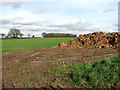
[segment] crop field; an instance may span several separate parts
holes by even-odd
[[[62,42],[74,39],[74,37],[70,38],[38,38],[24,39],[10,39],[2,40],[2,52],[14,51],[18,50],[29,49],[37,48],[46,47],[50,47],[55,46],[61,42]]]

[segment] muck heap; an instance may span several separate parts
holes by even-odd
[[[78,35],[80,36],[78,37],[77,38],[73,40],[60,43],[58,43],[60,44],[56,46],[59,47],[71,47],[84,48],[82,47],[91,48],[104,48],[108,47],[116,49],[119,48],[120,51],[120,33],[118,32],[109,33],[101,32],[95,32],[93,33],[86,34],[82,35]]]

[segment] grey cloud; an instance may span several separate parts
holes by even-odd
[[[52,32],[56,32],[56,30],[47,30],[48,33],[49,31]]]
[[[71,22],[67,21],[68,22],[64,21],[66,22],[54,23],[56,22],[52,23],[49,23],[49,26],[47,21],[47,25],[45,21],[44,25],[41,21],[37,20],[39,21],[35,20],[32,20],[30,21],[26,19],[24,19],[20,21],[20,20],[21,19],[17,20],[13,22],[11,22],[15,24],[15,27],[20,28],[20,30],[24,33],[32,33],[30,34],[37,33],[35,34],[44,32],[49,33],[49,32],[64,33],[70,33],[77,34],[84,33],[93,32],[97,32],[102,30],[102,31],[106,32],[110,30],[111,31],[113,31],[113,29],[103,27],[97,26],[94,25],[88,22],[84,22],[80,21],[76,22],[75,20],[75,22]],[[11,25],[8,29],[8,31],[11,27],[13,28]],[[38,25],[37,23],[41,23],[40,22],[42,23]],[[4,25],[7,26],[7,24]],[[115,24],[114,24],[115,26],[117,25]]]
[[[118,24],[116,23],[111,26],[118,27]]]
[[[41,30],[39,30],[28,30],[31,31],[36,31],[34,32],[39,31]]]
[[[36,19],[38,20],[34,19],[20,19],[22,20],[17,20],[13,22],[15,23],[25,25],[37,25],[41,24],[45,22],[44,20],[40,20]]]
[[[14,23],[16,24],[27,25],[33,25],[33,23],[28,23],[24,24],[18,23]]]
[[[15,18],[9,17],[1,17],[0,20],[4,26],[6,24],[11,24],[14,19]]]
[[[60,25],[62,24],[58,25],[60,24],[50,25],[50,27],[55,27],[62,28],[63,30],[63,28],[69,31],[69,30],[78,31],[98,31],[99,29],[99,28],[94,26],[94,25],[87,22],[83,23],[80,21],[76,23],[67,23]]]
[[[0,22],[1,21],[3,25],[8,24],[15,24],[14,22],[22,18],[16,17],[18,18],[14,17],[4,16],[0,18]],[[19,24],[19,23],[15,23],[17,24]]]
[[[17,9],[21,7],[25,2],[5,2],[1,4],[4,6],[10,6],[15,9]]]
[[[20,23],[14,23],[16,24],[27,25],[36,25],[43,26],[42,23],[43,22],[39,23],[22,23],[24,24]]]
[[[37,6],[35,7],[33,12],[36,13],[41,13],[48,12],[52,12],[51,7],[48,5],[45,5],[41,6]]]
[[[14,18],[10,17],[4,17],[0,19],[0,20],[4,26],[6,24],[20,25],[38,25],[42,26],[42,25],[45,21],[44,20],[40,20],[30,19],[26,19],[18,17],[15,18],[14,16]]]
[[[49,26],[51,27],[55,27],[57,30],[58,28],[57,27],[61,28],[60,30],[59,28],[60,32],[62,28],[63,31],[64,32],[66,32],[77,33],[75,34],[80,33],[82,32],[83,34],[83,32],[86,33],[90,32],[88,33],[93,32],[97,32],[101,31],[106,32],[110,31],[111,32],[116,31],[112,28],[114,27],[105,27],[97,25],[92,24],[88,22],[77,21],[79,22],[75,22],[71,23],[72,22],[68,23],[69,22],[65,23],[66,22],[60,23],[55,23],[52,25]]]
[[[1,20],[2,24],[10,24],[11,22],[12,21],[6,20]]]
[[[112,7],[111,9],[107,9],[103,11],[103,13],[107,13],[115,11]]]

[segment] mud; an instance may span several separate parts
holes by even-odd
[[[49,77],[49,74],[42,73],[44,72],[42,71],[47,70],[51,68],[60,66],[66,64],[70,65],[71,64],[83,63],[90,62],[94,60],[97,60],[102,59],[106,57],[112,56],[118,54],[118,52],[116,49],[108,48],[100,48],[102,49],[96,48],[71,48],[59,47],[57,48],[45,48],[28,50],[24,50],[12,52],[6,52],[2,53],[3,57],[2,58],[2,66],[3,64],[2,71],[2,79],[3,87],[6,88],[23,88],[30,87],[34,88],[51,87],[49,86],[54,87],[54,85],[51,86],[50,82],[51,82],[56,78],[52,77],[54,78]],[[60,81],[60,83],[55,85],[57,87],[67,88],[71,88],[72,86],[73,85],[66,84],[62,84],[61,82],[58,78],[58,81]]]

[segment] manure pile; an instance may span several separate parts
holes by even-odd
[[[77,38],[73,40],[60,43],[58,43],[60,44],[56,46],[59,47],[71,47],[84,48],[82,47],[91,48],[104,48],[108,47],[116,49],[119,48],[120,51],[120,33],[118,32],[109,33],[101,32],[95,32],[93,33],[86,34],[82,35],[78,35],[80,36],[78,37]]]

